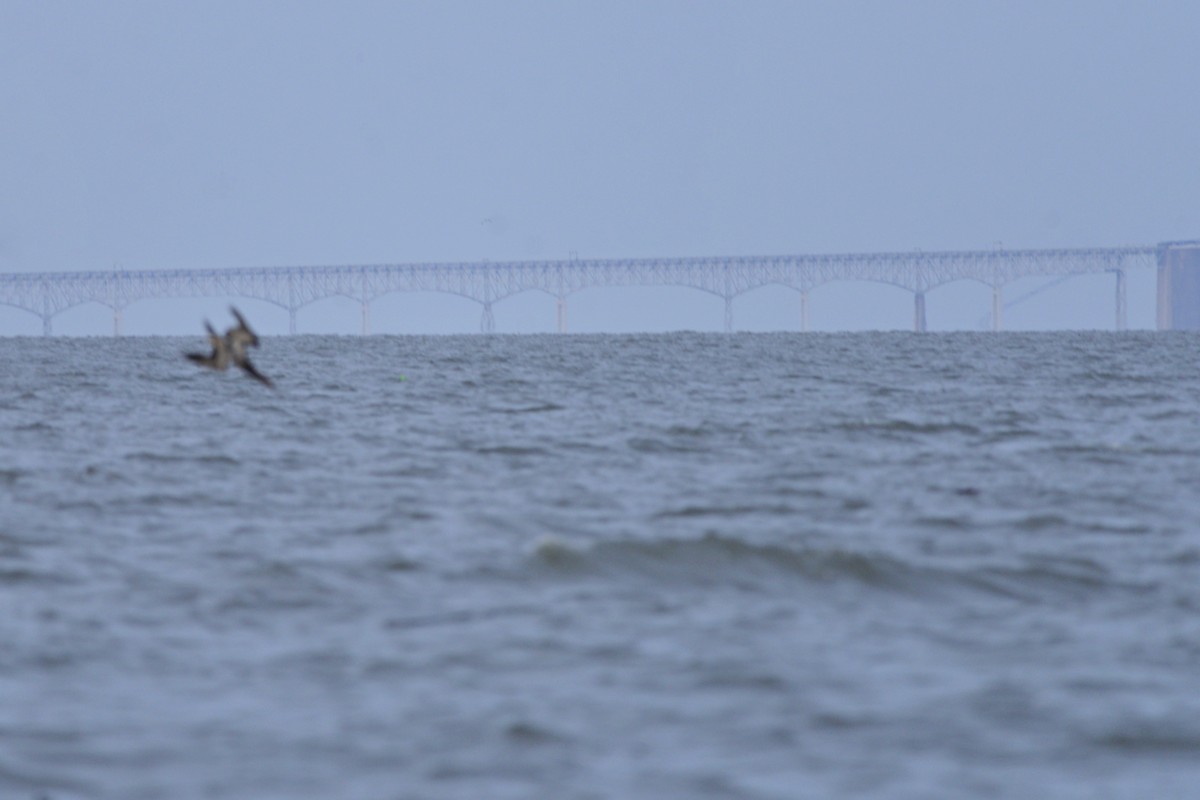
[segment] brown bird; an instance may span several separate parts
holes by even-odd
[[[205,324],[212,349],[211,354],[197,353],[184,353],[187,358],[201,366],[221,371],[226,370],[231,362],[252,377],[270,388],[274,386],[271,379],[260,373],[250,360],[246,351],[247,347],[257,347],[261,344],[257,336],[237,309],[231,306],[231,310],[239,325],[229,328],[223,337],[219,336],[206,319]]]

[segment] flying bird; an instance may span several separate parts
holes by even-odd
[[[249,358],[246,347],[260,347],[260,340],[237,309],[231,306],[230,309],[238,324],[228,329],[223,337],[217,335],[209,322],[205,320],[205,326],[209,334],[209,340],[212,347],[212,353],[207,355],[202,353],[185,353],[187,358],[197,364],[220,371],[226,370],[231,362],[259,382],[269,387],[274,387],[273,381],[258,371]]]

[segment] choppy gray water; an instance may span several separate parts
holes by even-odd
[[[280,386],[273,392],[240,375],[202,372],[179,357],[201,339],[2,339],[0,350],[0,798],[726,798],[1197,797],[1200,768],[1200,339],[1186,334],[891,334],[268,338],[255,360]]]

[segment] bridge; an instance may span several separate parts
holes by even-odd
[[[589,288],[633,286],[683,286],[712,294],[724,299],[724,330],[732,331],[734,298],[768,284],[786,287],[800,294],[800,330],[809,329],[809,292],[832,281],[869,281],[892,285],[913,293],[915,331],[926,331],[926,293],[941,285],[962,280],[976,281],[992,288],[992,329],[1001,330],[1004,286],[1030,276],[1069,276],[1109,272],[1115,277],[1115,328],[1126,328],[1126,271],[1153,267],[1162,262],[1164,245],[1103,248],[871,253],[857,254],[563,260],[160,270],[126,270],[0,274],[0,303],[41,317],[44,335],[51,335],[54,316],[83,303],[98,303],[113,310],[114,336],[121,332],[123,310],[134,302],[158,298],[219,297],[252,297],[276,305],[289,312],[289,332],[296,333],[297,311],[316,301],[341,295],[362,304],[362,333],[370,333],[370,304],[376,298],[393,292],[444,292],[465,297],[482,305],[481,330],[494,331],[493,305],[508,297],[526,291],[542,291],[557,299],[557,330],[566,331],[567,299],[573,294]]]

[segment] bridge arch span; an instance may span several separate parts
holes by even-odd
[[[914,294],[916,327],[921,330],[926,293],[955,280],[975,280],[992,287],[997,328],[1003,306],[1002,287],[1032,275],[1049,276],[1106,272],[1116,274],[1119,295],[1126,270],[1157,265],[1157,250],[1151,246],[1062,250],[1010,250],[625,259],[571,259],[543,261],[428,263],[178,270],[114,271],[0,274],[0,302],[42,316],[47,334],[51,317],[80,303],[93,301],[112,308],[119,328],[120,310],[142,299],[173,297],[247,297],[273,304],[289,311],[289,328],[294,332],[296,311],[323,297],[344,296],[361,303],[364,330],[368,330],[370,302],[386,293],[432,291],[452,293],[483,305],[483,330],[493,329],[492,307],[502,300],[525,291],[540,290],[558,299],[561,331],[567,298],[587,289],[610,287],[683,287],[723,299],[727,331],[732,328],[733,298],[775,283],[800,292],[803,306],[812,291],[833,281],[873,282],[893,286]]]

